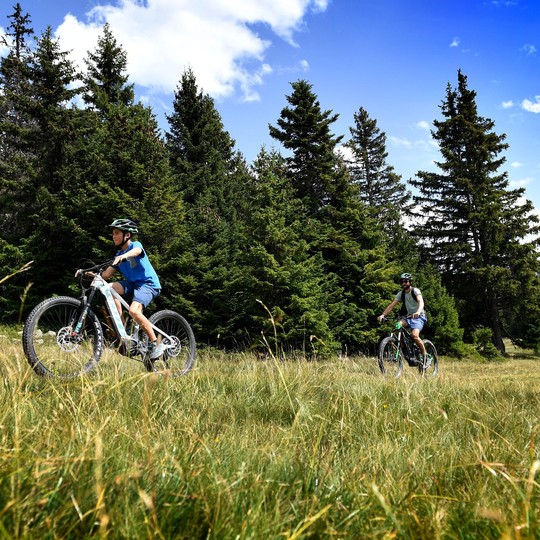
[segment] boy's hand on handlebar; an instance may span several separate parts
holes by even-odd
[[[129,258],[124,255],[122,255],[115,257],[115,259],[113,261],[112,266],[117,266],[121,264],[121,262],[125,261]]]
[[[97,273],[83,269],[78,269],[75,274],[75,277],[79,277],[83,275],[85,275],[91,277],[95,277]]]

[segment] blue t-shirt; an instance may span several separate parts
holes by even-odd
[[[125,250],[121,250],[116,253],[117,256],[122,255],[137,247],[141,248],[142,253],[135,257],[121,263],[117,268],[123,275],[127,281],[131,282],[137,287],[146,284],[156,289],[161,290],[161,285],[158,276],[148,258],[142,244],[138,241],[132,241]]]

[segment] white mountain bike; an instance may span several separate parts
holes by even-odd
[[[23,347],[27,360],[38,375],[48,377],[71,378],[87,372],[94,368],[100,359],[107,340],[122,354],[142,363],[148,371],[165,372],[174,377],[185,374],[192,368],[195,361],[196,349],[195,337],[189,323],[179,314],[170,310],[162,310],[155,313],[149,318],[158,340],[163,346],[163,355],[153,361],[148,357],[148,336],[129,315],[129,304],[101,277],[102,272],[113,263],[111,261],[78,270],[75,275],[81,278],[82,295],[80,299],[64,296],[49,298],[37,305],[28,316],[23,331]],[[102,296],[104,317],[99,318],[92,308],[98,296]],[[115,298],[119,300],[123,308],[122,318],[116,309]]]

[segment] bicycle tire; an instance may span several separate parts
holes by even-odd
[[[103,351],[104,338],[100,322],[90,308],[88,311],[84,327],[78,334],[78,338],[74,339],[72,335],[73,326],[77,323],[81,312],[82,302],[78,299],[61,296],[47,299],[36,306],[29,315],[25,323],[22,336],[23,347],[24,353],[30,365],[37,374],[44,377],[71,378],[84,374],[94,368],[99,360]]]
[[[436,376],[438,373],[438,354],[435,345],[429,340],[423,340],[424,345],[428,356],[430,361],[428,366],[426,369],[422,363],[419,367],[419,372],[426,376]]]
[[[392,376],[397,379],[401,376],[403,369],[403,355],[396,338],[390,336],[385,338],[384,338],[380,345],[379,350],[378,363],[381,373],[387,376]]]
[[[194,364],[196,355],[196,344],[194,334],[189,324],[185,318],[176,312],[169,310],[162,310],[153,314],[149,319],[149,321],[173,339],[173,343],[166,343],[166,338],[164,338],[164,345],[172,345],[172,347],[166,347],[162,356],[154,360],[144,357],[144,365],[148,371],[166,374],[172,377],[177,377],[188,373],[192,368]],[[162,341],[162,336],[157,332],[158,343]]]

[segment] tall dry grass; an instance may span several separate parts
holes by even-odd
[[[60,538],[102,536],[113,538],[426,538],[539,538],[539,500],[540,362],[536,359],[516,359],[487,365],[441,359],[441,376],[427,381],[406,367],[402,380],[386,380],[378,373],[375,359],[359,358],[314,362],[261,360],[249,355],[200,354],[193,373],[174,381],[146,374],[141,365],[108,351],[95,373],[67,383],[40,379],[28,367],[15,329],[0,330],[0,536],[11,538]]]

